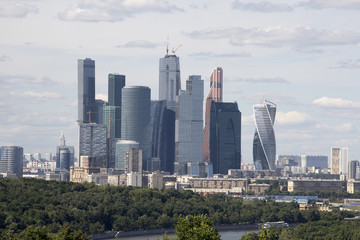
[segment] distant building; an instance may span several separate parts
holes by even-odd
[[[142,168],[143,170],[142,163],[143,165],[142,156],[142,151],[139,147],[139,143],[131,140],[119,140],[116,144],[116,157],[115,168],[118,170],[122,170],[126,173],[137,172],[142,173]]]
[[[339,192],[343,191],[343,181],[335,180],[329,180],[318,179],[314,180],[288,180],[288,191],[291,192],[300,192],[313,191],[311,192],[318,191],[332,191]]]
[[[107,167],[107,130],[106,126],[102,124],[90,123],[79,123],[78,127],[79,131],[79,151],[78,160],[83,156],[87,156],[94,160],[91,167]]]
[[[348,174],[348,148],[346,147],[340,147],[342,148],[337,147],[335,148],[331,148],[331,174]]]
[[[210,87],[209,92],[206,99],[205,100],[205,126],[203,132],[203,138],[202,157],[202,161],[205,162],[210,162],[210,127],[210,116],[212,101],[217,102],[222,102],[223,96],[223,71],[221,67],[216,67],[212,72],[210,78]]]
[[[151,101],[151,119],[150,123],[151,139],[151,158],[153,159],[157,158],[160,162],[160,171],[166,171],[172,173],[174,172],[175,150],[175,112],[167,108],[167,102],[164,100],[160,101]],[[150,169],[148,170],[152,171],[155,169]]]
[[[155,188],[160,190],[164,188],[163,176],[164,175],[159,172],[154,172],[148,175],[148,187],[154,189],[156,189]]]
[[[353,193],[351,194],[358,192],[360,192],[360,181],[348,181],[347,184],[347,192],[349,193]]]
[[[176,98],[181,88],[180,71],[180,67],[179,58],[175,55],[168,55],[168,53],[162,58],[160,58],[159,65],[159,100],[167,100],[167,108],[174,111],[176,110]]]
[[[350,160],[349,167],[349,174],[348,172],[349,176],[347,176],[351,179],[356,179],[359,177],[357,176],[358,170],[360,165],[358,160],[352,160],[351,162]]]
[[[0,147],[0,173],[1,173],[6,176],[13,176],[19,178],[23,176],[23,148],[19,146],[4,146]]]
[[[143,163],[142,165],[144,169],[147,169],[147,165],[151,158],[151,150],[150,141],[151,137],[150,124],[150,112],[151,108],[150,95],[150,88],[142,86],[127,86],[122,89],[122,97],[121,120],[121,140],[131,140],[135,141],[139,143],[139,147],[142,151],[143,157]]]
[[[253,144],[253,157],[255,168],[258,170],[275,170],[276,143],[275,139],[275,135],[273,127],[275,119],[276,109],[276,105],[269,101],[265,100],[260,104],[254,105],[254,111],[255,123],[256,127]]]
[[[277,155],[276,158],[276,165],[281,166],[300,166],[301,164],[301,157],[298,155]]]
[[[216,174],[218,173],[227,174],[228,169],[240,169],[241,165],[241,112],[239,111],[237,103],[228,103],[212,101],[210,116],[210,128],[209,132],[210,160],[213,166],[213,173]]]
[[[58,147],[57,145],[56,152],[56,168],[62,168],[67,170],[68,171],[70,170],[70,166],[74,166],[74,147],[72,146],[66,146],[65,141],[65,137],[62,130],[60,138],[60,143]]]
[[[328,156],[314,155],[301,155],[301,167],[314,167],[317,169],[321,169],[328,168]]]
[[[84,59],[79,59],[78,62],[78,118],[79,122],[84,123],[88,123],[90,119],[92,114],[96,112],[95,101],[95,61],[89,58]],[[91,122],[96,122],[95,120]]]

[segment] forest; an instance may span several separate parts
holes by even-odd
[[[297,203],[281,203],[263,200],[244,200],[238,197],[232,197],[221,194],[216,194],[204,196],[185,190],[178,191],[173,189],[159,190],[146,188],[132,187],[97,186],[91,183],[86,184],[18,178],[20,179],[12,179],[2,178],[0,182],[0,235],[8,232],[19,233],[31,226],[44,227],[51,233],[58,233],[63,226],[68,225],[73,229],[81,231],[86,234],[90,234],[108,231],[123,231],[168,228],[173,228],[177,223],[180,215],[184,216],[205,214],[210,217],[215,225],[228,224],[250,224],[271,221],[285,221],[289,223],[303,223],[322,220],[337,221],[341,220],[345,217],[354,217],[353,213],[345,211],[321,212],[314,210],[300,211]]]

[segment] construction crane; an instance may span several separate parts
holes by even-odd
[[[175,53],[182,45],[181,43],[175,50],[173,47],[172,52],[174,55]]]

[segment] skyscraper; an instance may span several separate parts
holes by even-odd
[[[143,157],[143,167],[147,169],[147,164],[150,159],[151,154],[150,143],[150,112],[151,108],[150,93],[150,88],[143,86],[127,86],[122,89],[122,97],[121,120],[121,140],[131,140],[135,141],[139,143],[139,147],[142,151]]]
[[[171,110],[175,111],[176,105],[176,98],[181,88],[180,73],[180,69],[179,58],[175,55],[170,55],[166,54],[164,58],[160,58],[159,65],[159,100],[167,100],[167,108]]]
[[[275,119],[276,111],[276,105],[270,101],[265,100],[260,104],[255,104],[253,108],[254,112],[256,130],[255,131],[253,145],[253,157],[254,163],[256,170],[275,170],[276,146],[275,135],[273,127]]]
[[[212,101],[218,102],[222,102],[222,98],[223,92],[222,88],[223,82],[223,72],[222,68],[218,67],[216,68],[215,68],[211,74],[210,79],[210,87],[209,92],[205,101],[206,101],[205,112],[205,126],[203,132],[203,136],[202,157],[202,161],[205,162],[209,162],[210,160],[209,138],[210,118],[210,114]]]
[[[118,170],[122,170],[126,171],[128,166],[127,160],[128,161],[129,159],[129,155],[127,154],[127,150],[130,149],[139,149],[139,143],[135,141],[131,140],[120,140],[116,142],[116,153],[115,168]],[[128,173],[128,172],[129,171],[125,172]]]
[[[349,167],[349,176],[347,176],[351,179],[356,179],[357,177],[357,169],[358,169],[360,165],[358,160],[352,160],[351,162],[350,160]]]
[[[167,108],[167,102],[164,100],[160,101],[151,101],[151,121],[150,125],[151,131],[151,158],[154,159],[156,158],[160,160],[160,170],[169,172],[173,173],[174,169],[175,151],[175,112]]]
[[[70,170],[70,166],[74,166],[74,147],[72,146],[66,146],[64,133],[61,130],[60,143],[58,147],[57,145],[56,152],[56,168],[63,168],[69,171]]]
[[[0,147],[0,173],[9,174],[14,174],[17,178],[22,177],[23,173],[23,148],[18,146],[4,146]]]
[[[331,174],[348,174],[348,148],[346,147],[334,147],[336,148],[331,148]]]
[[[241,165],[241,112],[239,111],[237,103],[228,103],[212,101],[210,113],[209,130],[209,158],[213,166],[213,173],[227,174],[229,169],[240,169]]]
[[[92,159],[93,167],[107,167],[107,130],[106,126],[102,124],[90,123],[79,123],[79,151],[78,160],[83,156],[87,156]]]
[[[186,166],[187,162],[202,162],[202,152],[201,150],[203,143],[202,133],[203,123],[202,117],[203,113],[203,97],[204,85],[200,75],[191,75],[187,81],[186,91],[180,90],[177,99],[175,133],[175,149],[176,154],[175,159],[176,167],[175,172],[179,174],[186,174]]]
[[[84,59],[79,59],[78,62],[78,121],[86,123],[93,117],[92,114],[96,112],[95,105],[95,61],[89,58]]]

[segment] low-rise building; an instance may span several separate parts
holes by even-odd
[[[156,171],[148,175],[148,184],[149,188],[155,189],[156,188],[160,190],[164,188],[163,177],[163,176],[160,172]]]
[[[88,175],[100,173],[100,168],[98,167],[70,167],[70,181],[73,182],[80,182],[80,183],[88,181]]]
[[[348,181],[347,184],[347,192],[351,193],[360,192],[360,181]]]
[[[261,184],[251,183],[253,184],[248,184],[247,192],[252,192],[257,195],[260,194],[264,194],[265,192],[266,191],[270,189],[271,185],[269,184]]]
[[[339,180],[335,180],[311,179],[291,179],[293,180],[288,180],[288,191],[291,192],[296,192],[317,191],[332,191],[339,192],[343,191],[343,186],[344,182]]]

